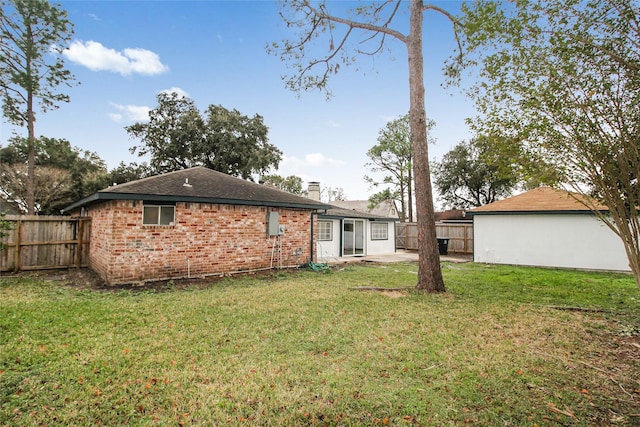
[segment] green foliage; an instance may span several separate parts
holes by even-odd
[[[447,206],[456,209],[466,209],[481,206],[509,196],[516,187],[518,182],[518,174],[515,164],[499,155],[501,151],[495,151],[500,143],[485,137],[478,137],[469,141],[462,141],[451,150],[443,156],[442,160],[433,164],[434,186]]]
[[[109,185],[116,184],[120,184],[144,178],[152,175],[151,168],[144,162],[139,165],[134,162],[127,164],[120,162],[120,164],[109,172]]]
[[[26,125],[34,111],[29,109],[28,103],[33,99],[39,100],[39,107],[42,112],[55,108],[59,102],[68,102],[69,96],[54,92],[57,87],[63,84],[69,86],[73,78],[72,74],[64,68],[64,62],[60,54],[70,41],[73,33],[73,25],[68,21],[66,11],[44,0],[3,0],[1,4],[0,21],[0,34],[2,41],[0,45],[0,86],[4,116],[13,123],[20,126]]]
[[[230,175],[251,179],[254,174],[261,175],[278,166],[282,152],[268,141],[267,135],[268,129],[259,115],[250,118],[235,110],[228,110],[222,106],[209,105],[203,117],[192,100],[174,93],[161,93],[157,95],[158,106],[149,112],[149,122],[139,122],[125,128],[132,137],[141,139],[142,144],[131,149],[133,153],[137,152],[140,156],[151,155],[150,165],[154,173],[162,173],[201,165]]]
[[[287,177],[283,177],[279,175],[273,174],[271,175],[264,175],[260,177],[260,182],[264,184],[270,185],[281,190],[294,194],[301,195],[306,195],[306,190],[303,189],[303,183],[302,178],[294,175],[291,175]]]
[[[449,288],[449,294],[426,294],[407,289],[417,278],[416,264],[344,266],[325,275],[312,272],[233,278],[186,288],[179,281],[164,292],[96,291],[35,278],[0,278],[0,425],[19,426],[46,424],[75,425],[356,425],[360,426],[441,425],[575,425],[635,425],[640,407],[637,399],[639,360],[634,356],[636,337],[626,338],[639,328],[640,295],[629,275],[447,263],[442,266]],[[555,310],[547,305],[602,309],[602,313]],[[353,290],[361,285],[402,289],[388,292],[364,292]]]
[[[75,77],[64,67],[64,63],[60,54],[69,42],[74,28],[67,18],[67,12],[45,0],[1,0],[0,7],[0,94],[4,116],[13,124],[26,127],[29,142],[27,174],[24,178],[26,187],[25,196],[26,207],[29,214],[35,213],[36,202],[35,147],[36,140],[35,133],[36,110],[43,112],[56,108],[60,102],[68,102],[69,98],[66,94],[55,92],[60,85],[70,86]]]
[[[32,214],[58,214],[60,210],[55,210],[55,205],[60,204],[64,205],[70,201],[69,195],[72,187],[71,173],[63,169],[46,166],[35,167],[33,200],[35,201]],[[28,178],[28,166],[19,162],[14,164],[0,164],[0,197],[16,213],[29,213],[28,192],[27,184]]]
[[[384,174],[381,181],[365,175],[365,180],[374,187],[385,185],[390,186],[389,191],[383,191],[376,194],[369,201],[380,200],[384,194],[390,199],[400,202],[400,219],[413,222],[413,190],[414,186],[413,177],[413,156],[409,113],[403,116],[391,121],[379,132],[378,143],[368,150],[367,155],[370,161],[364,165],[374,171]],[[434,120],[428,120],[426,124],[427,134],[435,125]],[[433,142],[428,139],[426,143]]]
[[[390,200],[394,202],[399,199],[399,195],[397,192],[393,192],[388,188],[376,193],[369,197],[368,202],[369,202],[368,207],[369,209],[373,209],[381,203]],[[400,216],[401,221],[406,219],[403,212],[399,210]]]
[[[640,127],[640,58],[640,8],[635,0],[578,1],[553,1],[531,0],[505,4],[481,1],[465,11],[464,21],[468,32],[468,64],[481,64],[479,81],[469,92],[476,102],[480,115],[473,123],[476,130],[485,134],[507,136],[521,143],[521,151],[554,167],[562,182],[577,192],[593,196],[608,208],[609,214],[600,218],[621,237],[627,251],[630,263],[640,285],[640,184],[640,155],[639,151]],[[594,203],[589,206],[597,212],[601,207]]]
[[[41,214],[58,214],[64,207],[105,187],[108,181],[107,171],[105,163],[96,153],[71,146],[70,142],[64,139],[41,137],[33,145],[34,151],[36,178],[37,187],[35,193],[36,211]],[[0,183],[0,192],[5,199],[13,202],[20,206],[22,211],[26,212],[27,208],[25,178],[26,174],[25,165],[28,160],[30,146],[28,138],[15,137],[11,139],[9,144],[0,150],[0,169],[3,179]]]

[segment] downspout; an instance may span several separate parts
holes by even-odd
[[[318,212],[317,211],[313,212],[312,210],[310,217],[311,221],[311,225],[310,230],[311,230],[310,243],[310,258],[309,263],[313,263],[314,261],[314,215],[317,216]]]

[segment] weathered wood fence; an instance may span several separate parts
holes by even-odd
[[[87,217],[76,218],[57,216],[25,216],[7,215],[2,219],[11,223],[12,228],[1,241],[4,247],[0,252],[0,272],[80,267],[87,267],[89,263],[89,246],[91,231],[91,219]]]
[[[438,238],[449,238],[448,248],[448,252],[471,254],[473,253],[473,225],[469,223],[436,223],[436,231]],[[396,248],[401,249],[418,250],[418,232],[416,223],[396,223]]]

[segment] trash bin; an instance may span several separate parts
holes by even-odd
[[[438,244],[439,254],[442,255],[447,255],[448,253],[448,248],[449,238],[437,238]]]

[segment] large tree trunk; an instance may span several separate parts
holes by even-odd
[[[402,211],[401,218],[400,217],[401,222],[406,222],[407,214],[407,208],[405,195],[406,193],[404,177],[401,172],[400,174],[399,183],[399,188],[401,207]]]
[[[35,190],[34,186],[35,180],[35,118],[33,98],[33,92],[30,82],[27,94],[27,116],[28,138],[28,161],[26,189],[26,193],[27,215],[35,215]],[[30,66],[27,64],[28,72],[30,76]]]
[[[409,211],[408,218],[408,222],[414,222],[413,205],[413,174],[412,170],[413,166],[413,160],[410,161],[410,166],[408,170],[408,213]]]
[[[432,292],[444,292],[445,288],[441,270],[436,236],[432,189],[429,169],[425,106],[424,102],[425,98],[422,42],[423,0],[413,0],[411,5],[410,20],[410,33],[408,41],[409,78],[410,88],[410,124],[416,199],[416,208],[418,235],[419,264],[417,289]]]

